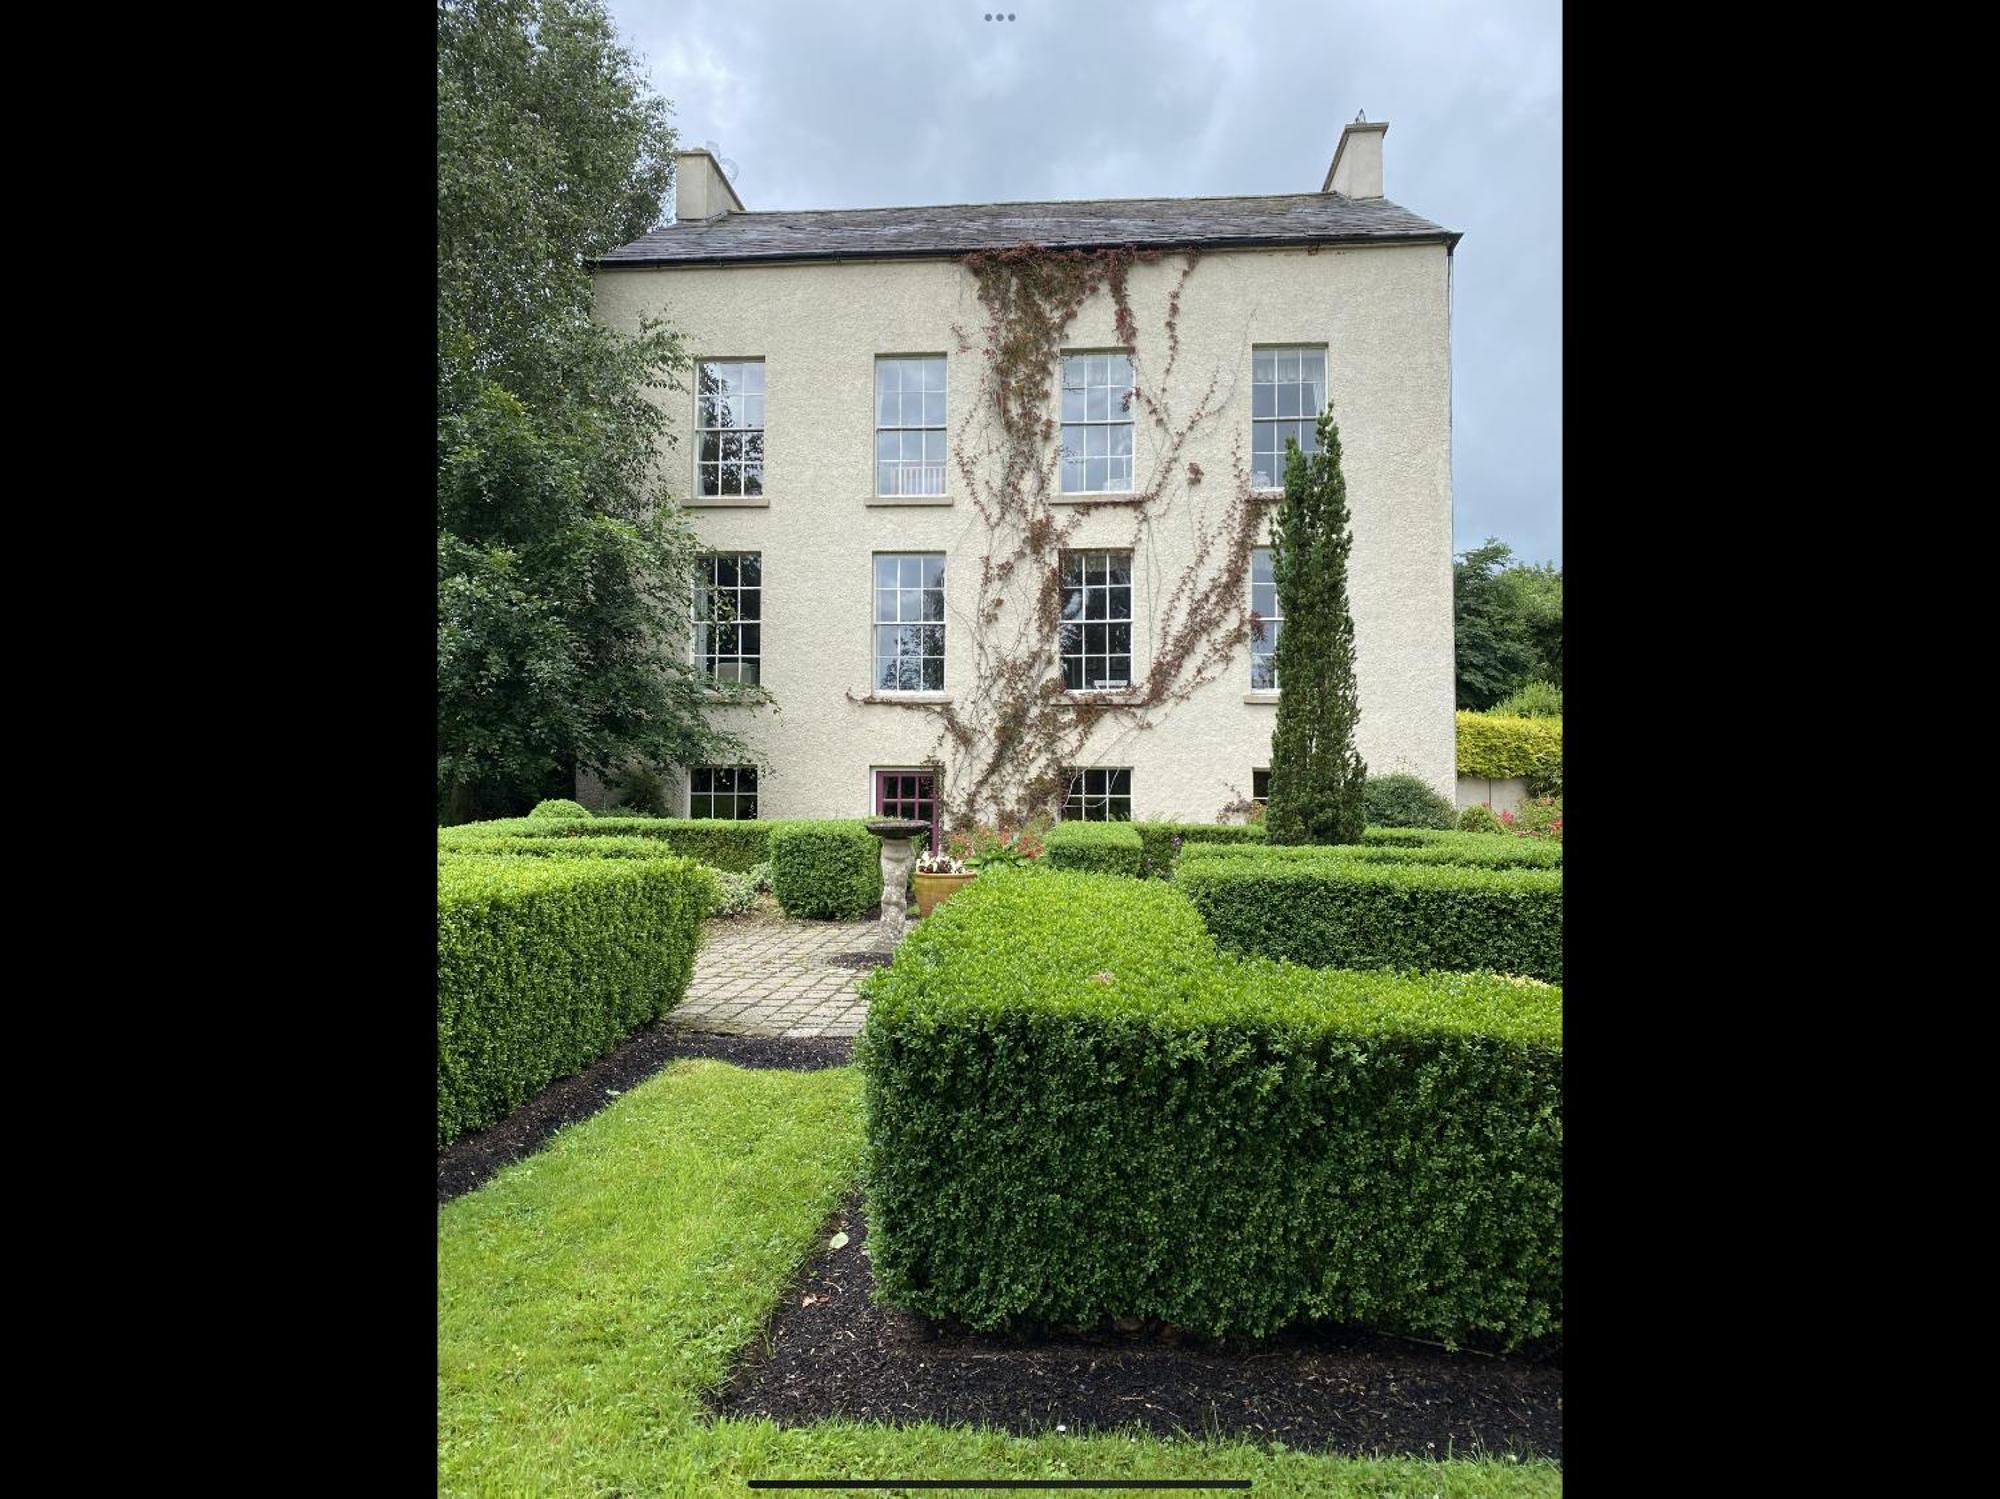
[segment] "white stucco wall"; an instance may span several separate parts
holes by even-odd
[[[946,260],[599,271],[598,316],[627,330],[655,314],[683,333],[694,357],[763,357],[767,392],[765,504],[694,507],[694,527],[711,548],[763,553],[763,682],[780,709],[723,709],[763,760],[762,816],[858,816],[871,812],[872,768],[923,764],[936,746],[934,714],[847,700],[870,693],[873,552],[946,552],[946,691],[964,687],[973,669],[969,574],[989,548],[955,471],[948,505],[874,502],[874,367],[877,354],[949,354],[949,430],[956,446],[979,378],[978,353],[958,355],[955,325],[977,344],[985,323],[970,273]],[[1135,678],[1145,675],[1148,600],[1154,611],[1191,557],[1197,520],[1220,517],[1250,450],[1252,345],[1324,343],[1353,520],[1350,596],[1355,622],[1362,713],[1358,741],[1371,773],[1415,772],[1447,798],[1455,795],[1447,262],[1442,245],[1208,253],[1182,293],[1181,352],[1167,398],[1186,411],[1214,376],[1219,407],[1182,452],[1208,475],[1195,489],[1178,486],[1135,553]],[[1100,732],[1083,763],[1132,767],[1135,816],[1205,821],[1250,792],[1252,769],[1268,767],[1275,706],[1251,701],[1247,638],[1226,673],[1142,731]],[[1179,273],[1178,257],[1131,271],[1140,384],[1164,364],[1166,299]],[[660,395],[679,443],[661,462],[670,494],[693,493],[693,392]],[[1128,507],[1090,506],[1072,547],[1123,545],[1131,533]],[[1116,348],[1111,299],[1101,292],[1071,325],[1067,347]],[[1145,489],[1155,445],[1143,419],[1135,424],[1137,487]]]

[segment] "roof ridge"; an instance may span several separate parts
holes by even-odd
[[[1014,200],[945,203],[876,205],[867,207],[774,209],[729,211],[724,216],[733,219],[805,214],[910,212],[946,208],[1074,207],[1139,203],[1203,203],[1265,201],[1281,198],[1332,199],[1348,204],[1375,202],[1391,207],[1401,207],[1387,198],[1358,199],[1332,191],[1308,190],[1290,193],[1243,194],[1184,196],[1159,195],[1117,198]],[[683,226],[671,223],[651,232],[656,233]],[[719,216],[711,216],[695,222],[708,225]]]

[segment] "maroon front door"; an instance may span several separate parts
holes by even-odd
[[[929,847],[938,848],[940,843],[934,772],[927,770],[876,770],[875,775],[875,815],[923,821],[931,827]]]

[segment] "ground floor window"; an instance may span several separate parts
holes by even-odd
[[[754,766],[710,766],[692,768],[690,774],[689,817],[694,818],[715,818],[729,820],[755,820],[758,816],[758,772]]]
[[[1094,821],[1129,821],[1132,817],[1130,768],[1090,768],[1073,771],[1062,813],[1063,820]]]
[[[927,769],[879,769],[874,772],[875,788],[875,812],[878,817],[910,819],[927,823],[931,827],[930,847],[940,847],[935,772]]]
[[[1252,801],[1255,806],[1268,806],[1271,773],[1269,769],[1253,769],[1253,782]]]

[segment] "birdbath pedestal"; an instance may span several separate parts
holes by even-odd
[[[880,819],[865,823],[866,830],[881,840],[881,867],[883,883],[880,918],[885,938],[892,944],[900,939],[906,922],[908,881],[915,861],[914,838],[931,830],[928,822],[910,819]]]

